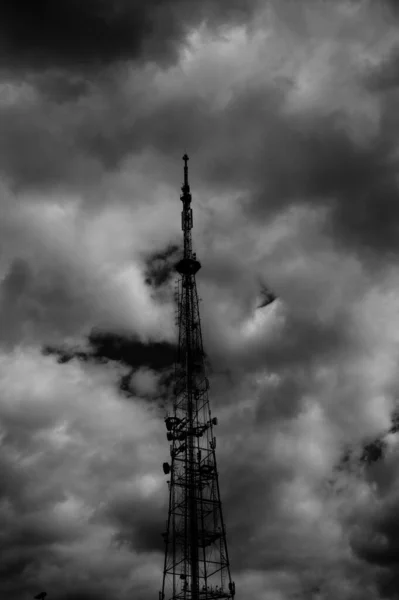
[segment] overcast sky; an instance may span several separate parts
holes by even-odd
[[[399,598],[399,434],[391,424],[399,393],[399,191],[398,187],[399,7],[393,0],[163,0],[9,1],[0,5],[0,598],[27,600],[44,589],[50,600],[154,600],[161,586],[168,486],[161,466],[170,453],[163,418],[168,403],[175,341],[174,265],[181,249],[180,203],[184,152],[188,152],[194,216],[193,245],[203,266],[197,277],[205,347],[209,358],[212,411],[219,418],[217,455],[232,571],[239,600],[374,600]],[[259,309],[265,284],[279,299]]]

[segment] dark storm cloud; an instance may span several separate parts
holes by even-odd
[[[166,342],[144,344],[133,337],[125,336],[111,332],[103,332],[99,330],[93,330],[89,336],[88,341],[90,348],[88,352],[64,348],[66,349],[47,346],[43,349],[45,354],[54,354],[59,356],[59,361],[64,363],[75,358],[86,360],[102,361],[107,360],[115,361],[127,366],[135,368],[146,366],[155,369],[161,369],[170,367],[174,360],[175,352],[175,346]]]
[[[0,10],[1,66],[16,68],[44,68],[54,66],[84,68],[88,65],[100,67],[113,61],[127,59],[152,60],[167,63],[176,58],[179,45],[190,27],[197,25],[204,20],[209,20],[211,25],[246,20],[258,2],[237,0],[223,4],[209,0],[202,2],[191,0],[187,2],[151,0],[144,3],[137,0],[88,0],[81,2],[74,0],[62,0],[56,3],[44,0],[32,3],[27,0],[18,0],[14,2],[3,2]]]
[[[136,340],[129,338],[120,336],[110,333],[93,332],[89,338],[89,342],[93,348],[93,354],[97,357],[104,357],[118,361],[129,366],[136,367],[145,365],[156,369],[170,366],[174,359],[174,346],[165,342],[164,343],[144,344]]]

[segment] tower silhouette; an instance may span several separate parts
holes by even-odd
[[[208,396],[209,382],[206,376],[197,290],[195,277],[201,266],[192,250],[191,230],[193,225],[190,188],[188,181],[188,157],[185,153],[184,158],[184,183],[182,187],[182,229],[184,233],[184,255],[175,267],[180,276],[177,283],[178,349],[175,366],[173,412],[166,417],[167,440],[171,442],[170,448],[171,462],[163,464],[164,473],[171,476],[168,482],[169,494],[169,506],[166,532],[162,534],[165,542],[165,556],[162,589],[159,600],[193,600],[234,599],[236,585],[231,580],[225,528],[223,517],[215,452],[216,442],[212,428],[217,425],[217,418],[212,418]]]

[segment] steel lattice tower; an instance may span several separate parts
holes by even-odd
[[[217,418],[212,418],[208,396],[209,383],[206,376],[196,281],[195,276],[201,266],[192,250],[191,231],[193,223],[192,216],[190,187],[188,183],[187,154],[183,156],[184,162],[184,183],[182,187],[182,229],[184,233],[184,255],[175,267],[180,275],[177,285],[179,340],[175,371],[173,412],[165,420],[170,449],[171,463],[163,463],[164,474],[170,474],[169,486],[169,507],[166,531],[163,535],[165,543],[165,556],[162,589],[159,600],[193,600],[234,599],[235,585],[231,580],[215,453],[216,440],[213,434],[213,426],[217,425]]]

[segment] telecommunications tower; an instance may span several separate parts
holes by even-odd
[[[166,532],[162,534],[165,542],[165,554],[162,589],[159,600],[199,600],[234,599],[236,585],[231,580],[225,528],[220,497],[215,451],[216,445],[213,429],[218,419],[212,418],[208,396],[209,383],[206,376],[196,281],[195,276],[201,266],[192,250],[191,231],[193,223],[192,216],[190,187],[188,183],[187,154],[183,156],[184,162],[184,183],[182,187],[182,229],[184,233],[184,255],[175,267],[180,276],[177,283],[179,339],[175,370],[173,411],[165,420],[170,449],[171,461],[163,464],[164,473],[169,476],[169,507]]]

